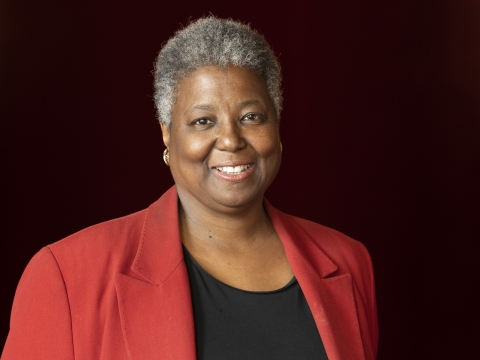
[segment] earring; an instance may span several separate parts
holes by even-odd
[[[281,154],[283,151],[283,146],[281,142],[280,141],[280,146]]]
[[[163,159],[166,165],[169,166],[169,152],[168,148],[166,148],[163,153]]]

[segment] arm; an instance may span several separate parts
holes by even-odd
[[[379,335],[378,322],[376,301],[374,276],[373,265],[370,255],[363,244],[361,247],[364,253],[364,256],[366,260],[366,264],[365,269],[368,281],[366,281],[367,291],[366,290],[367,298],[367,319],[370,336],[371,343],[371,347],[373,354],[373,358],[376,359],[378,350],[378,339]]]
[[[74,359],[73,340],[69,303],[64,281],[56,260],[49,248],[45,247],[33,257],[24,272],[17,288],[12,309],[9,334],[2,355],[2,360],[35,359],[58,359],[67,360]]]
[[[372,335],[374,354],[375,358],[377,358],[378,346],[379,329],[378,328],[378,320],[376,300],[375,289],[375,285],[373,273],[373,265],[371,259],[370,261],[370,265],[371,287],[371,312],[372,326],[371,324],[372,329],[373,337]]]

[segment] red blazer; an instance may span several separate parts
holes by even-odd
[[[12,310],[10,331],[2,356],[3,360],[43,359],[122,360],[177,359],[184,360],[195,359],[195,338],[191,299],[187,272],[183,257],[178,224],[176,188],[173,187],[147,209],[128,216],[90,227],[42,249],[32,259],[26,269],[18,286]],[[284,246],[288,260],[308,302],[330,360],[375,359],[378,333],[372,266],[368,253],[362,244],[326,227],[282,213],[265,201],[265,207]]]

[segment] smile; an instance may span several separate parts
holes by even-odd
[[[245,180],[250,177],[253,172],[255,165],[253,164],[241,164],[243,165],[227,166],[216,166],[212,167],[213,173],[218,177],[226,181],[233,182],[240,182]]]
[[[228,174],[231,175],[237,175],[250,169],[251,167],[251,165],[240,165],[238,166],[231,167],[233,166],[231,166],[215,167],[215,169],[222,173]]]

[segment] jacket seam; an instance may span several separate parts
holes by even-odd
[[[70,317],[70,327],[72,339],[72,345],[73,357],[75,360],[75,348],[74,344],[73,327],[73,322],[68,291],[63,273],[60,266],[58,261],[50,246],[47,246],[47,247],[55,262],[60,273],[65,291],[65,293],[67,300],[68,309]]]

